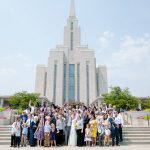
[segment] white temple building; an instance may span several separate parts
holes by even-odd
[[[107,81],[107,70],[106,66],[102,65],[96,66],[96,61],[95,56],[93,50],[89,49],[87,45],[81,45],[81,30],[78,24],[78,21],[76,17],[74,0],[71,0],[70,13],[67,21],[67,25],[64,28],[64,41],[62,45],[57,45],[56,48],[50,50],[49,55],[48,62],[48,66],[42,65],[37,65],[36,71],[35,92],[41,94],[41,96],[45,96],[52,102],[57,105],[61,105],[67,102],[80,102],[86,104],[84,105],[89,105],[99,97],[100,95],[108,92]]]

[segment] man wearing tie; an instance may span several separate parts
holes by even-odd
[[[76,126],[77,140],[77,146],[81,147],[82,145],[83,147],[83,120],[80,115],[78,115],[77,120]]]

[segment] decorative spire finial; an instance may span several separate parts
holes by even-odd
[[[68,16],[72,17],[76,17],[75,12],[75,4],[74,0],[71,0],[70,9],[70,15]]]

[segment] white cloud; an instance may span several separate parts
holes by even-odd
[[[16,62],[17,60],[21,61],[20,60],[24,61],[28,61],[30,59],[28,57],[22,54],[17,54],[13,55],[1,56],[1,57],[0,61],[3,62],[10,62],[11,61]]]
[[[28,57],[22,54],[14,54],[16,55],[2,56],[1,55],[0,63],[0,67],[4,67],[5,65],[5,69],[8,69],[9,71],[10,67],[14,68],[15,66],[15,68],[22,67],[29,68],[33,67],[33,65],[35,64],[31,63],[31,59]]]
[[[112,56],[112,60],[116,65],[121,66],[132,64],[136,64],[140,63],[145,64],[145,65],[150,64],[150,35],[149,37],[147,33],[146,37],[145,35],[139,38],[134,38],[128,35],[124,36],[123,40],[120,45],[120,50],[113,53]]]
[[[114,33],[108,30],[109,31],[106,31],[100,34],[99,40],[100,44],[100,47],[103,48],[107,48],[109,45],[111,40],[114,36]]]
[[[150,77],[149,79],[150,73],[150,33],[146,33],[139,37],[134,37],[130,35],[125,35],[119,40],[112,43],[111,38],[107,38],[111,41],[106,42],[108,45],[108,42],[111,46],[107,47],[105,51],[101,52],[101,54],[97,55],[97,60],[102,64],[106,64],[108,69],[108,80],[109,86],[119,86],[123,88],[128,87],[130,87],[129,88],[133,95],[140,96],[150,96],[150,87],[149,82],[150,84]]]
[[[9,76],[16,75],[17,71],[15,69],[11,68],[0,68],[0,75],[3,76]]]
[[[0,82],[2,86],[0,88],[0,94],[3,95],[8,94],[12,94],[16,92],[24,90],[27,91],[33,91],[34,79],[35,75],[33,72],[34,69],[35,71],[35,65],[32,59],[29,57],[25,55],[21,54],[13,54],[11,55],[1,56],[0,63]]]

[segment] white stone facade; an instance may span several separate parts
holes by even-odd
[[[64,41],[63,45],[58,45],[55,49],[51,49],[49,55],[48,62],[48,66],[46,67],[43,65],[38,65],[36,73],[35,92],[39,93],[43,96],[46,96],[49,100],[53,102],[57,105],[61,105],[66,102],[73,102],[78,101],[82,102],[87,105],[90,105],[100,94],[107,93],[107,71],[106,66],[101,66],[96,69],[96,64],[94,52],[93,50],[89,49],[87,45],[81,45],[81,35],[80,28],[78,25],[78,21],[76,18],[75,13],[74,0],[71,1],[70,13],[69,17],[67,21],[67,24],[64,28]]]

